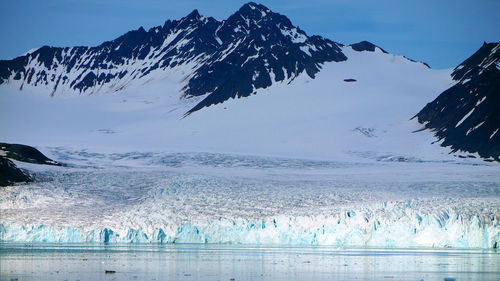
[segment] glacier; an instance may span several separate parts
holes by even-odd
[[[449,213],[443,211],[441,215],[429,214],[418,214],[410,209],[394,211],[401,212],[404,217],[380,218],[367,218],[366,214],[351,215],[349,211],[334,217],[318,216],[298,217],[287,217],[283,216],[256,221],[232,221],[228,219],[196,225],[190,224],[160,228],[149,226],[142,228],[116,229],[105,228],[90,229],[70,227],[56,227],[49,225],[31,225],[13,226],[4,224],[0,224],[0,233],[4,242],[32,242],[77,243],[91,242],[108,243],[211,243],[275,245],[288,245],[293,246],[314,245],[344,247],[393,247],[400,248],[429,247],[442,248],[446,247],[461,248],[498,248],[500,240],[500,228],[498,221],[492,222],[487,218],[483,221],[477,216],[466,218],[453,212]]]
[[[339,247],[455,247],[497,248],[499,239],[500,179],[497,163],[487,163],[467,153],[463,159],[439,146],[431,132],[412,133],[423,127],[410,117],[451,84],[451,69],[435,70],[381,50],[357,52],[345,45],[342,49],[349,59],[339,63],[325,63],[314,80],[303,74],[295,78],[293,84],[277,83],[249,97],[229,100],[196,112],[184,118],[184,114],[204,97],[179,100],[183,77],[190,73],[190,66],[184,66],[166,78],[164,73],[157,72],[116,94],[83,96],[63,95],[50,99],[43,93],[27,88],[20,92],[17,84],[2,85],[0,102],[5,108],[1,116],[14,122],[4,122],[0,135],[4,142],[32,144],[52,159],[64,163],[66,167],[41,167],[15,162],[20,167],[32,171],[36,183],[8,187],[0,190],[0,233],[2,241],[23,242],[169,243],[222,243],[298,245],[331,245]],[[345,83],[345,78],[354,78],[357,82]]]
[[[32,171],[37,179],[36,183],[13,186],[0,190],[0,233],[2,242],[105,243],[189,243],[302,246],[309,245],[342,247],[439,248],[498,248],[500,240],[500,182],[496,163],[475,164],[439,162],[372,162],[356,163],[208,153],[123,153],[106,154],[60,148],[48,148],[48,154],[66,162],[68,167],[48,167],[16,162],[20,166]]]

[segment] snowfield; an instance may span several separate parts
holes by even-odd
[[[37,183],[0,188],[0,233],[3,241],[173,243],[230,243],[296,245],[330,245],[342,247],[422,247],[497,248],[500,241],[500,176],[498,164],[470,158],[458,159],[436,143],[431,132],[415,132],[422,126],[410,118],[451,84],[450,70],[434,70],[396,55],[373,52],[356,52],[346,46],[343,51],[349,59],[344,62],[325,64],[315,80],[303,75],[290,82],[278,83],[247,98],[230,100],[183,117],[200,99],[180,99],[180,92],[192,66],[180,66],[168,73],[158,70],[143,81],[136,81],[125,90],[115,93],[80,96],[69,93],[51,98],[49,93],[26,87],[21,91],[15,82],[0,87],[1,121],[0,140],[7,142],[34,145],[52,159],[70,165],[66,167],[43,167],[15,162],[20,166],[36,172]]]
[[[158,70],[143,81],[135,81],[124,90],[114,93],[82,96],[72,93],[48,99],[51,91],[41,92],[26,85],[21,92],[15,81],[1,88],[0,101],[6,109],[1,113],[4,123],[0,136],[4,141],[32,144],[38,147],[53,146],[72,147],[76,149],[88,148],[94,151],[107,152],[147,151],[236,153],[331,160],[369,158],[390,156],[431,160],[449,160],[448,150],[429,144],[435,140],[430,132],[411,133],[422,127],[415,120],[409,121],[426,103],[431,101],[451,84],[450,70],[432,70],[420,63],[414,63],[400,56],[382,53],[378,48],[375,52],[357,52],[346,46],[342,51],[349,57],[348,61],[327,63],[314,80],[304,74],[293,80],[281,83],[277,82],[267,89],[257,90],[257,94],[246,98],[234,99],[203,109],[184,118],[184,114],[203,98],[179,99],[183,83],[193,65],[183,65],[165,72]],[[358,82],[343,82],[352,78]],[[371,131],[369,136],[361,131]]]

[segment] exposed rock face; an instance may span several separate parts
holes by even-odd
[[[362,51],[366,51],[375,52],[376,48],[380,49],[383,53],[387,53],[386,51],[379,47],[375,45],[370,42],[366,41],[361,41],[361,42],[349,45],[350,46],[356,51],[360,52]]]
[[[1,156],[0,157],[0,186],[6,186],[11,185],[15,183],[22,182],[29,182],[31,181],[30,177],[23,172],[23,171],[16,167],[16,165],[10,160]]]
[[[61,164],[48,158],[35,148],[30,146],[20,144],[16,144],[0,143],[0,156],[13,159],[18,161],[30,163],[34,164],[38,164],[53,165],[60,166]]]
[[[273,12],[264,6],[251,2],[242,7],[226,20],[218,21],[213,18],[201,16],[196,10],[180,20],[166,21],[164,25],[152,28],[148,32],[142,28],[129,32],[118,38],[95,47],[71,47],[61,48],[45,46],[33,52],[12,60],[0,61],[0,84],[18,82],[21,89],[27,85],[44,88],[53,95],[68,92],[83,94],[118,91],[126,87],[135,80],[145,77],[155,71],[177,71],[185,74],[182,98],[207,95],[202,101],[191,109],[188,114],[207,106],[219,103],[231,98],[252,95],[256,89],[269,87],[274,81],[290,81],[304,72],[313,79],[323,63],[333,61],[342,61],[347,59],[339,47],[343,45],[318,36],[309,36],[299,28],[294,26],[287,17]]]
[[[500,53],[500,43],[485,43],[478,51],[453,70],[452,76],[456,84],[442,93],[433,101],[425,106],[416,116],[419,122],[425,125],[425,128],[432,130],[438,139],[443,141],[441,146],[450,146],[454,152],[459,151],[478,153],[481,157],[493,159],[500,161]]]

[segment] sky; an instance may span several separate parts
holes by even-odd
[[[367,40],[390,52],[428,63],[433,68],[451,68],[456,66],[476,51],[484,42],[500,42],[500,0],[494,0],[414,0],[410,1],[394,0],[275,0],[271,1],[263,0],[255,2],[265,5],[273,11],[285,15],[309,35],[319,35],[340,43],[349,44]],[[110,41],[128,31],[142,26],[146,29],[163,24],[167,19],[179,19],[196,9],[204,16],[211,16],[219,20],[225,19],[248,1],[230,0],[80,0],[0,0],[0,20],[2,37],[5,38],[0,45],[0,59],[12,59],[31,49],[46,45],[62,47],[71,46],[95,46],[105,41]]]

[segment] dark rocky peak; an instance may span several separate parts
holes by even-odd
[[[489,69],[498,70],[498,65],[500,62],[500,43],[488,43],[484,42],[480,49],[477,51],[470,57],[455,68],[452,74],[453,79],[457,81],[463,81],[467,79],[471,79]]]
[[[252,33],[257,30],[275,27],[280,28],[292,28],[293,26],[290,20],[285,16],[273,12],[266,7],[262,5],[251,2],[241,7],[238,11],[225,20],[222,28],[228,29],[232,28],[236,34],[241,33]]]
[[[53,59],[59,52],[61,48],[53,47],[52,47],[45,45],[28,55],[32,58],[38,58],[38,62],[39,62],[48,69],[51,69],[53,63]]]
[[[209,94],[206,98],[190,110],[187,115],[204,107],[223,102],[227,99],[245,97],[256,93],[257,89],[266,88],[277,82],[286,80],[290,82],[304,72],[313,79],[321,68],[321,64],[331,61],[341,61],[347,59],[340,49],[339,44],[318,36],[308,37],[305,32],[294,26],[287,17],[271,11],[265,7],[251,2],[245,5],[221,24],[214,33],[221,45],[213,56],[202,66],[197,70],[184,88],[184,97],[199,96]]]
[[[29,54],[27,55],[21,56],[11,60],[0,60],[0,85],[2,84],[6,81],[11,77],[13,73],[15,73],[13,77],[14,80],[20,80],[25,71],[25,66],[28,62],[29,58]]]
[[[128,32],[123,35],[112,41],[115,44],[113,45],[120,44],[124,47],[133,47],[143,43],[147,42],[148,34],[142,26],[139,29],[131,31]]]
[[[353,50],[360,52],[366,51],[370,52],[374,52],[377,48],[382,52],[386,54],[388,54],[389,53],[380,47],[370,42],[366,41],[361,41],[361,42],[349,45]],[[402,56],[406,59],[412,62],[418,63],[422,63],[424,65],[428,68],[431,68],[427,63],[414,60],[405,56]]]
[[[241,7],[233,16],[238,17],[238,16],[243,18],[246,19],[258,20],[270,15],[271,15],[275,14],[273,12],[263,5],[252,2],[249,2]]]
[[[275,13],[263,5],[251,2],[244,5],[226,20],[220,22],[210,17],[204,17],[196,10],[178,20],[168,20],[161,26],[153,27],[147,31],[142,27],[95,47],[54,48],[46,46],[28,55],[9,61],[0,61],[0,84],[19,79],[20,89],[26,84],[37,87],[42,86],[51,91],[51,95],[69,90],[91,94],[101,91],[118,91],[126,87],[119,81],[132,81],[146,76],[156,70],[166,70],[193,62],[192,73],[186,73],[182,97],[188,97],[207,95],[207,97],[189,112],[236,97],[244,97],[256,93],[257,89],[269,87],[275,82],[287,81],[289,83],[303,72],[313,78],[325,62],[347,60],[338,44],[318,36],[309,36],[293,24],[286,16]]]
[[[196,9],[195,8],[192,12],[182,19],[186,20],[193,21],[199,20],[202,16],[200,15],[198,10]]]
[[[198,10],[194,9],[188,16],[184,17],[179,20],[169,21],[165,22],[163,29],[166,36],[179,31],[186,33],[193,33],[193,35],[198,35],[201,37],[205,38],[209,37],[212,38],[214,37],[214,33],[217,28],[222,23],[211,17],[205,17],[199,14]]]
[[[179,20],[178,23],[177,28],[180,29],[185,29],[190,27],[202,25],[205,22],[206,18],[200,15],[197,9],[196,9],[191,12],[191,13],[184,17]]]
[[[112,41],[127,42],[135,42],[139,39],[143,38],[148,35],[147,34],[147,33],[143,27],[142,26],[136,30],[133,30],[128,32],[114,40]]]
[[[168,51],[169,47],[184,39],[192,42],[185,43],[188,51],[195,47],[196,51],[192,54],[196,55],[204,48],[211,49],[216,42],[212,35],[219,22],[212,18],[206,18],[200,15],[196,9],[192,12],[179,20],[167,20],[163,26],[153,27],[146,32],[142,27],[137,30],[129,32],[112,41],[105,43],[98,47],[103,47],[108,46],[108,52],[100,54],[99,59],[103,61],[110,60],[117,65],[125,62],[125,58],[130,59],[146,59],[146,56],[151,55],[151,50],[156,50],[155,56],[159,56],[162,51]],[[176,50],[181,53],[184,50]],[[164,63],[163,66],[169,65]]]
[[[493,159],[500,162],[500,111],[498,106],[500,102],[500,70],[498,69],[500,48],[500,43],[485,43],[480,49],[456,68],[452,74],[453,79],[459,82],[442,93],[433,101],[427,104],[416,116],[421,124],[424,124],[425,128],[432,130],[437,138],[442,141],[441,146],[450,146],[453,152],[461,151],[477,153],[482,157],[491,160]]]
[[[191,13],[184,17],[178,20],[168,20],[161,26],[154,27],[149,30],[148,33],[153,34],[160,34],[167,35],[174,30],[182,29],[187,28],[194,26],[198,26],[208,22],[209,21],[216,21],[213,17],[206,18],[199,14],[198,10],[194,9]]]
[[[361,42],[349,45],[352,49],[359,52],[363,51],[367,51],[374,52],[376,48],[380,49],[383,53],[387,53],[385,50],[374,44],[370,42],[366,41],[361,41]]]
[[[264,6],[250,2],[244,6],[222,23],[216,31],[216,36],[225,44],[246,42],[246,44],[252,44],[259,45],[267,50],[272,46],[287,46],[293,43],[304,43],[308,38],[305,32],[294,26],[286,16],[273,12]]]

